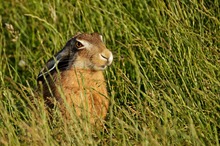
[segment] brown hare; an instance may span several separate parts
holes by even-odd
[[[81,116],[82,112],[87,112],[89,116],[89,121],[94,124],[98,120],[103,120],[106,116],[109,105],[108,96],[107,92],[105,79],[103,74],[103,70],[112,63],[113,59],[112,52],[108,50],[103,42],[101,34],[95,33],[89,34],[85,33],[81,33],[76,35],[68,41],[62,50],[60,51],[52,58],[46,63],[46,67],[43,68],[39,74],[37,79],[39,84],[42,88],[44,98],[49,106],[52,105],[51,99],[55,99],[61,107],[65,105],[64,102],[66,102],[69,106],[73,106],[76,112],[77,116]]]

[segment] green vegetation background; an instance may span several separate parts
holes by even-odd
[[[48,1],[44,0],[1,0],[0,5],[0,124],[0,145],[201,145],[219,145],[220,129],[220,6],[219,0],[183,0],[177,1],[167,0],[163,1],[159,0],[107,0],[103,1],[95,0],[78,0],[66,1],[54,0]],[[105,126],[103,130],[95,130],[88,125],[82,125],[72,119],[72,123],[64,122],[58,111],[57,120],[50,122],[44,108],[43,101],[35,100],[38,106],[34,109],[30,99],[35,97],[34,93],[36,88],[36,78],[44,63],[64,46],[67,40],[78,32],[98,32],[103,34],[107,47],[114,53],[114,63],[105,71],[111,104]]]

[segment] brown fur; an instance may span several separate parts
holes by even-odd
[[[62,72],[61,74],[60,81],[57,77],[57,81],[54,83],[58,85],[57,86],[61,87],[59,92],[59,88],[55,88],[54,95],[57,99],[57,100],[61,99],[62,94],[61,96],[60,92],[63,92],[64,97],[66,98],[66,102],[71,106],[73,105],[75,107],[76,113],[79,117],[81,114],[81,112],[88,112],[90,117],[90,122],[93,123],[99,118],[104,119],[107,113],[107,111],[109,104],[107,97],[107,93],[105,80],[102,72],[100,71],[92,71],[72,68],[72,69]]]
[[[87,34],[83,34],[76,39],[82,40],[86,40],[87,42],[91,42],[93,48],[89,48],[83,49],[78,51],[77,57],[74,61],[72,66],[68,69],[60,72],[54,71],[51,76],[49,74],[46,80],[42,85],[43,89],[43,95],[46,100],[46,102],[50,107],[54,103],[50,100],[54,98],[50,98],[53,97],[60,103],[62,112],[67,116],[70,115],[66,112],[65,101],[69,106],[73,106],[78,116],[87,113],[90,123],[94,124],[99,121],[104,119],[106,117],[109,105],[108,97],[106,86],[105,78],[104,78],[102,66],[110,65],[112,60],[110,62],[99,58],[101,53],[103,55],[107,58],[113,57],[112,56],[111,52],[106,48],[104,44],[99,37],[98,34],[91,35]]]

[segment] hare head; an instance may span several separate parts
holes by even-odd
[[[107,49],[104,43],[100,34],[96,33],[89,34],[87,33],[79,33],[69,40],[61,51],[60,51],[52,58],[48,61],[45,68],[43,68],[38,76],[38,80],[39,80],[44,76],[46,76],[56,70],[57,67],[60,71],[61,71],[69,69],[73,67],[76,68],[80,69],[84,69],[96,71],[103,70],[112,63],[113,59],[113,57],[112,52]]]
[[[80,34],[75,37],[75,48],[79,49],[78,50],[78,55],[73,64],[72,65],[77,68],[87,69],[96,70],[103,70],[109,65],[112,63],[113,57],[112,53],[108,50],[103,42],[102,37],[101,35],[97,33],[90,34],[82,33],[84,34]]]

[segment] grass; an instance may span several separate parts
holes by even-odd
[[[27,1],[23,0],[17,1],[10,0],[1,2],[0,9],[0,86],[0,145],[219,145],[220,129],[220,23],[220,4],[218,0],[194,1],[183,0],[179,1],[152,1],[148,0],[126,1],[113,0],[99,1],[82,0],[60,1],[56,0],[46,1]],[[86,123],[82,123],[75,117],[69,122],[65,122],[60,115],[59,110],[54,109],[56,120],[48,121],[48,116],[42,100],[37,100],[35,93],[37,85],[36,78],[44,63],[54,54],[60,50],[69,38],[78,32],[98,32],[103,34],[107,47],[114,53],[114,63],[105,71],[111,103],[104,129],[97,130]],[[33,107],[32,97],[37,107]]]

